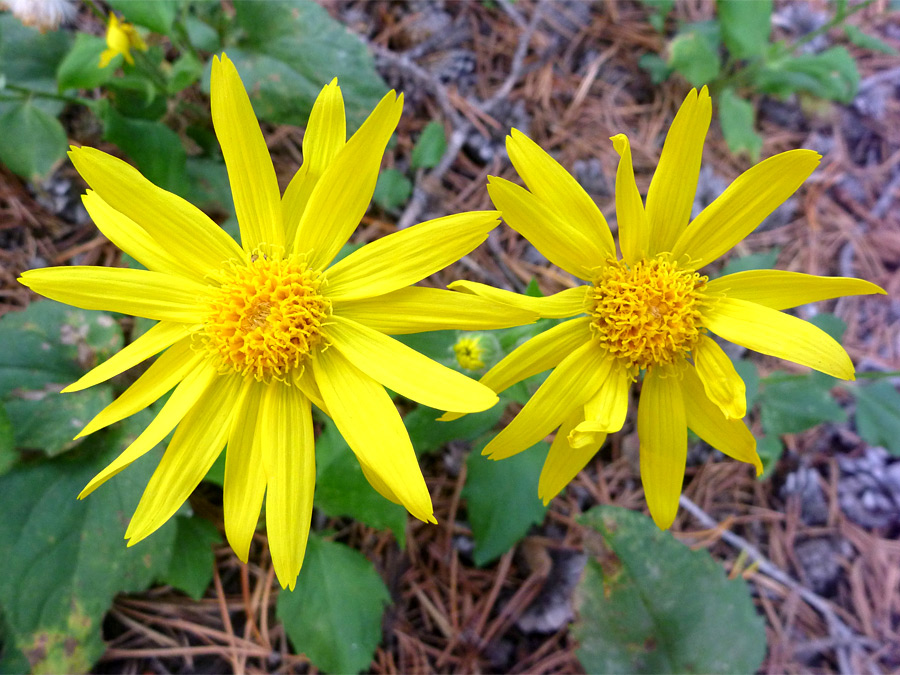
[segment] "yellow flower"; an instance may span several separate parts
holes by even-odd
[[[599,209],[568,172],[526,136],[514,129],[507,141],[509,157],[528,189],[492,176],[487,189],[505,221],[555,264],[588,283],[545,298],[531,298],[470,282],[456,282],[450,287],[539,312],[542,317],[570,318],[521,345],[480,379],[498,393],[528,376],[554,369],[516,418],[483,449],[493,459],[505,459],[533,445],[559,427],[539,480],[539,496],[547,503],[587,464],[609,434],[623,428],[631,384],[644,374],[637,416],[641,476],[649,509],[659,528],[668,528],[675,517],[685,469],[688,429],[729,456],[762,469],[754,438],[741,419],[746,411],[744,383],[710,333],[764,354],[785,358],[839,378],[854,379],[854,369],[844,348],[817,327],[780,311],[806,303],[853,294],[884,293],[878,286],[859,279],[819,277],[775,270],[741,272],[712,280],[696,271],[729,251],[802,184],[820,162],[818,153],[796,149],[771,157],[745,172],[693,221],[689,221],[711,109],[707,89],[689,94],[673,122],[644,205],[634,179],[628,139],[620,134],[611,139],[620,158],[616,181],[616,207],[622,257],[617,259],[614,239]]]
[[[453,350],[459,365],[463,368],[470,370],[476,370],[484,368],[485,349],[481,343],[481,336],[462,335],[453,346]]]
[[[110,13],[106,36],[107,49],[100,54],[99,67],[104,69],[115,56],[121,54],[129,65],[134,65],[134,59],[130,51],[132,47],[145,52],[148,48],[146,44],[132,24],[125,22],[120,22],[114,13]]]
[[[492,390],[415,352],[387,335],[454,328],[476,330],[532,321],[536,314],[443,290],[411,286],[476,248],[498,222],[496,212],[470,212],[426,222],[375,241],[331,264],[365,213],[374,190],[382,155],[401,115],[402,97],[388,92],[358,131],[346,141],[344,103],[336,80],[324,88],[313,108],[303,144],[304,162],[282,196],[262,132],[234,64],[224,56],[213,61],[211,81],[212,118],[228,170],[241,236],[240,246],[199,209],[150,183],[127,163],[92,148],[72,149],[73,164],[91,187],[83,201],[101,231],[148,270],[73,266],[27,271],[20,281],[42,295],[86,309],[110,310],[159,321],[148,332],[63,391],[77,391],[106,380],[160,352],[166,350],[127,391],[100,413],[78,435],[89,434],[133,414],[175,389],[151,424],[117,459],[90,481],[79,497],[84,497],[176,431],[126,530],[129,547],[148,536],[170,518],[202,479],[226,444],[224,515],[226,536],[239,558],[246,561],[265,493],[269,546],[280,584],[293,588],[303,560],[310,523],[316,470],[311,402],[335,420],[374,489],[424,521],[435,522],[430,497],[403,422],[384,387],[431,407],[470,412],[485,410],[497,401]]]

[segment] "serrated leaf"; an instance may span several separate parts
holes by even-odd
[[[432,121],[426,125],[414,147],[411,156],[411,161],[413,168],[434,168],[440,161],[447,147],[447,142],[443,124],[437,121]]]
[[[392,211],[401,207],[408,201],[412,191],[412,183],[403,173],[395,169],[390,168],[382,171],[378,178],[373,197],[376,204],[386,211]]]
[[[864,32],[856,26],[851,24],[845,24],[843,28],[848,39],[853,44],[859,47],[886,54],[895,56],[900,54],[897,49],[879,38],[868,34]]]
[[[846,420],[846,413],[835,401],[829,391],[834,385],[835,379],[819,373],[812,373],[808,376],[782,381],[770,381],[765,384],[760,397],[760,408],[762,427],[767,435],[777,436],[789,433],[799,433],[824,422],[842,422]]]
[[[97,87],[111,79],[115,73],[115,68],[109,67],[103,68],[99,67],[100,54],[108,47],[104,38],[84,33],[78,33],[74,44],[72,48],[61,62],[57,71],[57,82],[60,90],[73,89],[91,89]]]
[[[699,87],[712,81],[718,76],[721,68],[721,59],[719,53],[720,36],[718,23],[711,21],[688,24],[681,29],[670,44],[668,66],[679,72],[693,87]]]
[[[145,177],[158,186],[181,195],[187,188],[186,153],[178,135],[161,122],[125,117],[110,106],[106,106],[102,114],[104,125],[104,138],[120,147],[134,162]]]
[[[472,441],[495,427],[504,412],[506,402],[501,399],[500,403],[485,411],[469,414],[459,419],[448,422],[440,422],[436,419],[441,416],[441,412],[421,405],[405,416],[404,421],[417,455],[437,451],[451,441]]]
[[[82,502],[75,497],[85,484],[132,441],[149,417],[141,413],[126,424],[93,436],[83,444],[84,451],[14,469],[0,479],[0,559],[4,560],[4,572],[0,577],[0,605],[16,649],[26,655],[34,673],[86,672],[104,651],[101,629],[102,619],[117,593],[143,590],[168,568],[175,536],[174,522],[164,526],[142,545],[129,548],[123,538],[124,529],[156,464],[148,458],[137,462]]]
[[[13,420],[17,447],[42,450],[51,455],[70,449],[79,443],[72,440],[76,433],[112,399],[110,385],[102,384],[81,392],[60,394],[61,389],[76,380],[88,370],[111,356],[122,347],[121,329],[108,314],[81,310],[48,300],[32,302],[24,311],[5,315],[0,321],[0,343],[5,347],[0,352],[0,398]]]
[[[360,553],[342,544],[324,540],[312,533],[308,542],[304,563],[294,592],[283,591],[278,594],[277,614],[296,651],[307,655],[317,668],[331,673],[356,673],[369,667],[382,634],[381,627],[383,609],[390,601],[390,596],[382,580],[370,562]]]
[[[179,516],[175,518],[177,531],[173,548],[174,552],[166,572],[158,580],[182,591],[195,600],[199,600],[212,581],[215,562],[215,555],[212,546],[221,542],[220,532],[210,521],[194,516]]]
[[[35,105],[31,98],[11,105],[0,119],[0,160],[11,170],[18,175],[30,180],[46,175],[65,154],[67,147],[67,137],[64,129],[58,120]]]
[[[618,507],[596,506],[578,519],[581,523],[599,533],[598,546],[604,549],[600,559],[590,559],[575,593],[579,617],[573,626],[573,632],[580,645],[576,655],[587,672],[606,673],[751,673],[758,669],[766,653],[765,623],[754,608],[747,583],[741,578],[729,580],[720,565],[704,550],[692,551],[668,532],[660,531],[649,518],[639,513]]]
[[[488,459],[480,454],[481,447],[472,450],[467,459],[467,474],[462,496],[467,500],[469,520],[475,543],[473,558],[477,566],[485,565],[510,550],[527,532],[531,526],[542,522],[546,513],[546,508],[538,496],[538,479],[550,445],[542,441],[527,450],[507,459],[499,461]]]
[[[325,419],[323,428],[316,441],[316,463],[317,475],[314,502],[315,506],[330,517],[351,517],[365,524],[378,529],[390,529],[394,534],[401,548],[405,548],[405,529],[407,518],[405,508],[389,501],[376,492],[367,481],[354,454],[331,420]]]
[[[732,88],[725,88],[719,96],[719,118],[722,129],[723,135],[732,153],[746,152],[753,161],[758,161],[764,139],[755,131],[755,110],[752,103],[739,97]],[[746,4],[756,4],[754,1]]]
[[[773,268],[780,253],[780,249],[773,249],[769,251],[754,253],[729,260],[723,267],[719,276],[723,276],[749,270],[769,269]]]
[[[153,31],[165,35],[169,35],[178,10],[179,0],[109,0],[109,5],[122,14],[126,21],[148,28]]]
[[[234,61],[249,92],[257,115],[269,122],[305,125],[314,100],[324,85],[337,75],[344,96],[348,121],[348,132],[354,131],[377,104],[388,88],[374,67],[374,60],[362,41],[344,26],[332,19],[326,10],[310,0],[287,0],[280,2],[257,2],[253,0],[237,0],[234,4],[236,22],[245,32],[236,49],[228,49],[228,55]]]
[[[772,0],[717,0],[716,5],[718,18],[721,25],[722,38],[732,57],[739,59],[762,55],[768,46],[771,29]]]
[[[860,77],[855,61],[846,48],[838,46],[830,48],[818,54],[785,57],[768,63],[755,76],[755,86],[762,92],[783,97],[796,92],[805,92],[824,99],[849,104],[857,93]]]
[[[849,389],[853,392],[856,398],[856,427],[861,437],[869,444],[875,446],[883,446],[896,456],[900,456],[900,394],[889,382],[879,381],[865,386],[857,385]]]

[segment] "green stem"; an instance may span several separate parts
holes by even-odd
[[[5,83],[5,89],[10,90],[28,97],[46,98],[73,104],[90,105],[91,101],[77,97],[73,97],[49,92],[34,90],[25,86],[9,83]]]
[[[787,52],[790,54],[796,53],[797,49],[808,43],[839,25],[843,23],[845,19],[871,5],[875,0],[864,0],[864,1],[842,12],[838,12],[832,19],[817,29],[808,33],[789,46]]]

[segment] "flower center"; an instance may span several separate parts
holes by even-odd
[[[591,327],[596,336],[611,354],[623,360],[635,371],[657,365],[670,365],[686,357],[699,338],[702,329],[700,309],[707,278],[691,270],[680,270],[677,264],[660,258],[649,260],[642,260],[630,267],[623,261],[616,261],[603,269],[590,292],[592,322]]]
[[[252,375],[258,380],[281,379],[288,371],[302,366],[306,357],[322,340],[322,326],[332,311],[330,303],[320,292],[320,274],[295,258],[279,259],[255,254],[247,264],[235,264],[225,271],[226,281],[218,288],[211,301],[211,309],[204,329],[208,348],[220,356],[224,366],[232,368],[243,375]]]

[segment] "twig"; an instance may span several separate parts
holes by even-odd
[[[723,540],[732,546],[743,551],[758,564],[759,571],[795,592],[808,604],[820,613],[825,620],[834,639],[833,646],[838,659],[840,672],[849,674],[854,672],[849,659],[848,649],[856,652],[865,641],[844,623],[832,608],[827,600],[806,587],[775,565],[755,547],[741,537],[728,530],[722,529],[719,523],[685,495],[680,495],[680,505],[698,520],[703,527],[719,530]]]

